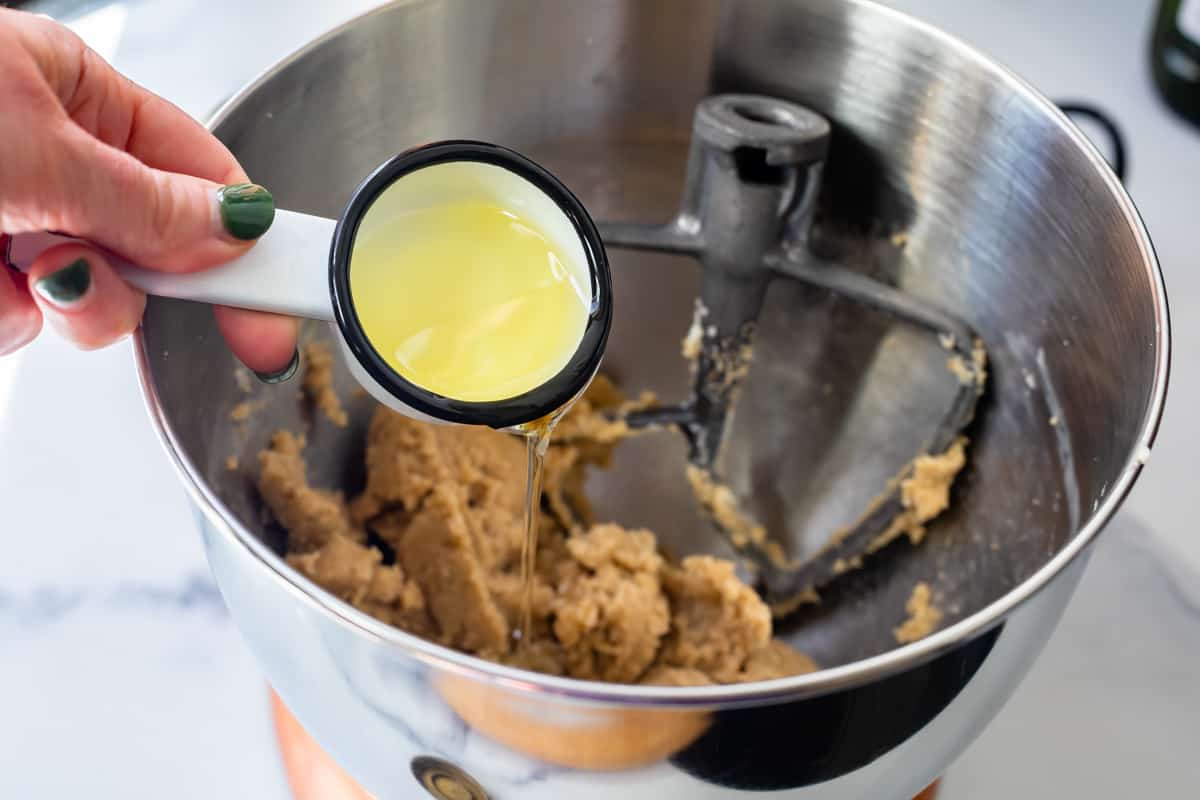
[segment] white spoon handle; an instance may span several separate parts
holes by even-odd
[[[333,314],[329,285],[328,265],[335,220],[278,209],[271,227],[246,254],[218,267],[184,274],[160,271],[136,266],[111,253],[106,255],[122,279],[152,295],[277,313],[332,322]],[[48,233],[13,235],[9,248],[8,261],[22,271],[27,271],[35,258],[47,248],[73,239]]]

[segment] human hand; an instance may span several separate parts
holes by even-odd
[[[34,15],[0,8],[0,183],[0,245],[4,235],[49,230],[86,240],[137,263],[180,273],[220,264],[244,252],[268,229],[275,209],[270,193],[252,183],[230,152],[196,121],[170,103],[127,80],[63,26]],[[0,263],[0,356],[16,350],[35,338],[45,321],[85,350],[103,347],[129,334],[139,323],[145,304],[144,294],[120,280],[99,248],[73,243],[53,247],[37,257],[26,276]],[[215,310],[217,326],[237,357],[262,377],[277,378],[294,369],[297,323],[293,318],[218,306]]]

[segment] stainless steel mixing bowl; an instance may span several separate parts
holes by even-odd
[[[293,386],[243,388],[206,307],[152,300],[139,339],[140,370],[151,414],[195,502],[210,560],[228,606],[276,690],[317,740],[377,797],[445,797],[598,798],[721,797],[774,789],[788,797],[909,798],[944,769],[1001,707],[1048,638],[1082,571],[1088,546],[1120,504],[1149,452],[1167,386],[1168,324],[1163,285],[1149,240],[1129,199],[1096,152],[1052,105],[1006,71],[936,30],[872,3],[835,0],[601,0],[411,0],[362,16],[313,43],[247,86],[218,115],[213,128],[284,207],[334,216],[369,167],[407,146],[443,137],[476,137],[519,148],[556,171],[600,219],[663,220],[677,207],[693,106],[711,92],[756,92],[793,99],[830,117],[835,128],[813,245],[962,315],[983,335],[992,356],[990,390],[974,430],[970,470],[921,547],[898,543],[831,587],[823,603],[788,620],[781,633],[828,668],[816,674],[751,685],[674,689],[584,683],[514,671],[439,648],[376,622],[304,580],[280,559],[281,538],[260,509],[249,475],[255,452],[275,428],[309,426],[314,484],[352,488],[359,483],[365,402],[353,401],[351,428],[335,429],[297,403]],[[768,482],[796,510],[786,544],[798,550],[810,520],[843,521],[919,443],[929,374],[915,342],[887,322],[798,286],[773,288],[757,362],[730,443],[746,487]],[[695,265],[683,259],[613,251],[617,311],[606,369],[625,385],[677,398],[687,384],[679,349],[696,289]],[[679,470],[682,445],[654,436],[631,443],[592,489],[609,516],[658,530],[676,552],[726,551],[694,509]],[[941,631],[900,648],[892,634],[914,583],[929,581],[947,616]],[[230,409],[249,398],[258,408],[245,423],[231,422]],[[889,249],[882,231],[905,230],[907,247]],[[241,456],[242,471],[225,469],[229,455]]]

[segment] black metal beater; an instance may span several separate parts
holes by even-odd
[[[934,333],[950,353],[960,383],[950,406],[922,452],[936,456],[950,448],[973,418],[986,378],[984,349],[970,326],[952,314],[899,289],[815,255],[808,245],[832,129],[827,119],[788,100],[752,95],[718,95],[703,100],[696,110],[681,207],[671,222],[661,225],[614,223],[599,225],[606,246],[689,255],[702,263],[701,290],[684,353],[693,361],[691,394],[681,406],[658,406],[629,413],[624,419],[631,428],[674,427],[686,437],[692,487],[719,529],[756,567],[766,600],[786,608],[811,594],[882,545],[891,524],[905,509],[898,476],[852,526],[830,537],[824,547],[805,561],[788,562],[721,481],[714,468],[728,421],[752,359],[756,324],[771,280],[789,278],[820,288]]]

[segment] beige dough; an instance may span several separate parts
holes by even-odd
[[[940,454],[919,456],[912,462],[910,471],[900,482],[901,501],[904,511],[896,516],[889,527],[867,548],[867,553],[873,553],[885,546],[901,534],[906,534],[913,545],[920,544],[926,534],[925,524],[938,516],[950,506],[950,492],[956,477],[966,464],[966,437],[958,437],[947,450]]]
[[[926,637],[936,629],[942,618],[942,612],[933,605],[931,587],[926,582],[919,582],[915,586],[905,607],[908,617],[894,632],[895,640],[901,644],[913,642]]]
[[[334,388],[333,380],[334,359],[327,342],[310,342],[303,346],[303,358],[305,369],[302,381],[302,391],[309,402],[323,413],[330,422],[339,427],[347,427],[348,417]]]
[[[696,555],[674,565],[661,556],[653,532],[597,523],[582,489],[585,469],[606,464],[615,445],[628,433],[598,412],[628,405],[606,380],[598,380],[560,424],[548,452],[534,589],[532,638],[518,648],[512,635],[520,616],[525,460],[524,442],[513,436],[485,429],[422,424],[380,407],[366,434],[366,489],[349,503],[339,494],[308,486],[301,438],[280,432],[260,455],[259,489],[264,502],[287,533],[288,563],[335,595],[383,621],[461,651],[550,674],[615,682],[689,686],[771,679],[816,670],[813,661],[771,637],[771,614],[758,595],[735,576],[733,563]],[[390,565],[372,541],[382,542],[396,557]]]

